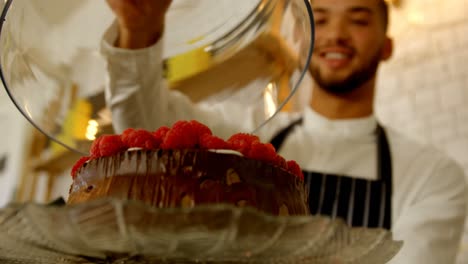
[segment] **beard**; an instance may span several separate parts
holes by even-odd
[[[330,93],[339,95],[349,93],[357,89],[367,82],[375,76],[380,62],[380,55],[381,53],[380,50],[372,56],[368,62],[352,72],[349,76],[343,79],[338,80],[326,79],[321,72],[319,67],[311,63],[311,74],[313,78],[317,85],[325,90]]]

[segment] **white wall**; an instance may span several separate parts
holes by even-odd
[[[395,55],[387,64],[382,67],[379,77],[378,92],[376,105],[378,114],[385,123],[397,129],[415,139],[436,146],[450,155],[463,167],[468,177],[468,20],[468,0],[409,0],[403,1],[403,7],[394,11],[392,25],[392,33],[395,39]],[[468,263],[468,231],[464,238],[464,243],[459,263]]]
[[[468,20],[456,20],[450,23],[434,26],[424,26],[411,24],[403,20],[398,20],[394,16],[394,23],[405,24],[405,30],[395,34],[395,55],[381,70],[377,101],[377,109],[378,113],[384,121],[418,140],[435,145],[446,151],[462,165],[468,173],[468,127],[468,68],[465,64],[468,60]],[[457,6],[467,0],[445,0],[439,5],[442,11],[449,10],[448,6]]]
[[[4,168],[0,172],[0,207],[2,207],[11,201],[16,190],[21,176],[24,171],[24,157],[30,143],[30,132],[32,128],[31,126],[22,115],[18,112],[13,104],[9,99],[2,85],[0,85],[0,159],[5,158]]]

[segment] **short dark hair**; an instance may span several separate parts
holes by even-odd
[[[389,19],[390,21],[389,14],[389,6],[387,2],[388,1],[383,0],[379,0],[379,8],[382,13],[383,23],[385,31],[387,31],[389,26]]]

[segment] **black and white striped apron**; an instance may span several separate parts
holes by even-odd
[[[384,130],[379,124],[377,127],[377,150],[378,156],[377,160],[378,180],[369,180],[359,179],[343,175],[337,175],[315,172],[303,171],[306,185],[309,190],[309,206],[312,214],[326,215],[335,218],[341,218],[345,220],[349,226],[357,227],[382,228],[390,230],[391,226],[392,171],[390,151],[388,141]],[[273,138],[271,142],[275,147],[279,151],[284,141],[295,126],[302,123],[302,120],[298,120],[283,130]]]

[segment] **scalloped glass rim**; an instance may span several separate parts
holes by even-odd
[[[145,205],[141,202],[112,199],[103,199],[72,206],[47,206],[35,204],[17,204],[0,210],[0,240],[2,257],[10,259],[20,256],[24,259],[50,259],[55,257],[83,260],[83,256],[89,260],[101,261],[112,259],[117,263],[123,259],[145,261],[163,260],[168,261],[182,260],[186,263],[198,263],[205,261],[217,263],[331,263],[387,263],[400,249],[403,243],[392,240],[391,232],[381,229],[348,228],[343,221],[317,216],[272,216],[247,207],[241,208],[224,204],[198,206],[189,209],[175,208],[159,209]]]
[[[252,133],[256,133],[260,129],[269,121],[277,115],[280,111],[290,100],[298,89],[308,70],[315,42],[315,29],[313,12],[309,0],[303,0],[308,14],[311,33],[310,38],[310,45],[304,65],[301,73],[288,96],[286,97],[284,101],[279,104],[275,113],[261,123]],[[5,78],[3,66],[0,62],[0,78],[9,97],[20,112],[31,124],[43,134],[53,141],[72,151],[85,155],[88,154],[87,153],[77,149],[76,147],[70,146],[58,139],[51,133],[47,131],[37,123],[27,114],[26,110],[22,108],[21,104],[17,101],[9,88],[9,84]],[[0,7],[2,10],[0,17],[0,37],[1,39],[4,24],[8,15],[8,11],[14,0],[5,0],[0,3]],[[237,34],[236,29],[238,28],[235,28],[225,35]],[[246,20],[253,15],[253,12],[247,16]]]

